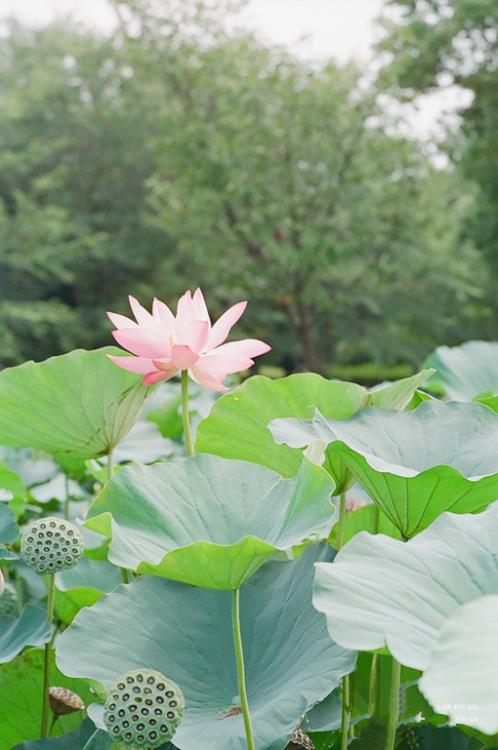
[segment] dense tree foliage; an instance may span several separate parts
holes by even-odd
[[[421,93],[435,92],[457,86],[472,92],[471,103],[460,110],[461,123],[456,135],[447,139],[445,148],[463,176],[471,180],[478,190],[473,215],[463,229],[463,235],[475,242],[490,264],[494,281],[489,288],[489,298],[495,314],[497,310],[498,229],[498,5],[495,0],[389,0],[384,21],[386,35],[381,44],[381,49],[390,53],[391,62],[383,72],[382,83],[402,99],[412,99]]]
[[[386,364],[415,363],[436,344],[485,334],[490,315],[487,300],[493,226],[477,220],[484,207],[477,190],[493,205],[492,164],[487,167],[490,183],[486,193],[484,174],[465,182],[457,170],[436,170],[417,143],[395,136],[378,104],[378,86],[366,86],[359,70],[350,65],[309,66],[243,32],[225,31],[224,19],[231,3],[190,3],[129,0],[115,3],[117,28],[106,37],[63,22],[36,31],[11,22],[0,40],[0,361],[7,364],[31,357],[36,359],[80,345],[96,346],[109,340],[104,309],[120,309],[129,290],[148,303],[154,294],[169,299],[186,287],[203,284],[217,307],[249,296],[248,330],[274,344],[273,362],[290,369],[303,365],[328,371],[332,365],[374,361]],[[474,137],[469,113],[467,141],[468,163],[486,159],[485,142]],[[391,41],[408,33],[409,24],[391,31]],[[406,3],[409,14],[417,13],[416,3]]]

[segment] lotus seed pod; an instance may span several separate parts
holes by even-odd
[[[25,563],[40,574],[53,573],[73,567],[83,554],[84,548],[83,539],[79,530],[72,524],[62,519],[55,517],[50,517],[28,523],[24,529],[21,540],[21,556]]]
[[[54,716],[59,716],[73,713],[85,709],[85,705],[81,698],[75,693],[67,688],[59,687],[49,687],[49,702]]]
[[[300,729],[296,728],[293,733],[289,743],[287,746],[286,750],[314,750],[314,744],[309,736]]]
[[[171,740],[183,718],[185,702],[183,694],[178,685],[157,671],[144,669],[140,669],[128,672],[120,677],[111,690],[104,706],[104,722],[113,739],[122,743],[127,748],[152,750]]]
[[[0,596],[0,618],[9,618],[17,617],[19,613],[18,610],[18,598],[16,588],[10,583],[6,581],[3,592]]]

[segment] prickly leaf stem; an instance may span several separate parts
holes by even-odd
[[[52,642],[50,639],[45,646],[44,657],[43,689],[42,704],[41,730],[40,737],[42,740],[48,736],[49,697],[50,677],[50,666],[52,646]],[[53,623],[54,613],[55,591],[55,575],[51,573],[48,577],[47,612],[47,619],[50,625]]]
[[[189,397],[188,390],[189,386],[188,379],[188,370],[182,370],[181,375],[182,412],[184,436],[187,454],[189,456],[193,456],[195,452],[194,450],[191,431],[189,408]]]
[[[107,455],[107,481],[110,481],[112,479],[113,471],[113,455],[111,450]],[[129,583],[129,578],[128,571],[124,568],[120,568],[122,582],[125,584]]]
[[[240,589],[237,589],[232,592],[232,618],[233,636],[240,701],[246,736],[247,750],[255,750],[255,744],[253,734],[249,705],[247,695],[245,677],[245,669],[240,620]]]
[[[393,657],[392,662],[390,691],[389,700],[389,712],[386,736],[385,750],[394,750],[396,742],[396,734],[399,716],[399,702],[401,670],[401,664]]]
[[[64,477],[65,496],[64,499],[63,511],[64,519],[68,522],[70,515],[70,511],[69,507],[70,503],[70,491],[69,478],[66,474]]]
[[[351,720],[351,696],[350,675],[345,675],[342,680],[342,698],[341,721],[341,750],[346,750],[348,746]],[[346,492],[341,492],[339,502],[339,511],[338,534],[337,536],[338,544],[337,544],[339,551],[344,544],[346,515]]]

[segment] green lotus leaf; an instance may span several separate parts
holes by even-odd
[[[0,618],[0,664],[11,660],[27,646],[42,646],[50,639],[50,628],[44,610],[31,604],[27,604],[17,619],[8,618]]]
[[[295,374],[275,381],[263,376],[255,376],[247,380],[231,393],[217,400],[208,417],[200,422],[197,431],[196,448],[200,452],[249,461],[269,467],[286,477],[292,477],[298,473],[302,457],[300,452],[286,445],[277,445],[267,427],[270,421],[282,417],[309,418],[315,408],[328,417],[341,420],[348,418],[370,404],[388,408],[405,409],[416,390],[427,378],[431,371],[427,371],[389,385],[372,393],[357,384],[334,380],[327,380],[314,373]]]
[[[387,410],[403,411],[413,406],[415,401],[416,405],[429,397],[423,392],[418,390],[431,376],[434,371],[430,368],[424,369],[412,376],[398,380],[376,388],[370,391],[370,405]]]
[[[302,458],[301,453],[283,445],[276,445],[266,425],[273,419],[286,416],[307,417],[312,413],[314,407],[337,419],[345,419],[367,405],[370,397],[367,390],[355,384],[325,379],[317,374],[305,373],[292,375],[282,379],[272,380],[263,376],[251,377],[235,390],[217,400],[209,416],[200,422],[197,429],[196,448],[199,452],[215,454],[227,458],[247,460],[271,468],[286,477],[293,477],[298,473]]]
[[[356,535],[363,531],[367,531],[373,534],[381,533],[396,538],[401,538],[400,532],[381,511],[373,503],[353,511],[347,511],[345,516],[342,543],[345,544]],[[333,527],[331,534],[329,538],[335,549],[338,549],[339,525],[338,520]]]
[[[141,667],[159,670],[179,685],[185,694],[186,705],[185,717],[175,736],[175,743],[184,750],[246,750],[246,741],[242,717],[240,713],[231,623],[231,596],[229,592],[195,588],[159,578],[144,576],[106,596],[91,609],[82,610],[58,641],[58,666],[67,675],[92,677],[109,687],[118,676],[129,670]],[[338,684],[342,676],[354,669],[355,655],[333,643],[329,638],[324,618],[311,607],[311,591],[314,561],[330,555],[328,550],[316,545],[305,550],[299,560],[287,563],[273,562],[260,569],[241,590],[241,625],[246,661],[246,678],[256,746],[268,750],[282,750],[301,718],[312,705],[326,697]]]
[[[81,608],[95,604],[103,595],[117,587],[121,582],[121,575],[118,569],[106,561],[95,560],[84,555],[75,567],[56,574],[56,584],[55,611],[58,619],[68,625]]]
[[[426,527],[443,512],[450,510],[456,513],[478,512],[485,508],[498,497],[498,417],[483,405],[427,401],[414,410],[401,413],[375,409],[367,409],[345,421],[327,419],[317,412],[312,420],[281,419],[272,421],[270,428],[276,440],[297,447],[303,447],[319,439],[326,448],[326,455],[340,460],[353,472],[369,495],[406,539]]]
[[[128,434],[115,450],[113,456],[116,463],[134,461],[144,463],[152,463],[158,460],[174,455],[174,453],[179,451],[180,447],[171,441],[164,438],[161,433],[157,425],[149,421],[139,420],[132,428]]]
[[[475,401],[486,406],[488,408],[492,410],[493,412],[498,413],[498,395],[489,393],[484,393],[475,399]]]
[[[0,459],[0,501],[11,503],[14,511],[18,517],[22,514],[26,502],[28,498],[28,494],[23,482],[17,473],[13,471]]]
[[[30,649],[0,669],[0,694],[2,698],[0,702],[0,750],[11,750],[16,744],[39,737],[42,706],[43,669],[44,657],[43,651],[36,649]],[[74,680],[62,674],[52,662],[50,669],[51,685],[68,688],[78,694],[85,704],[96,699],[87,680]],[[77,712],[67,715],[61,716],[55,724],[51,736],[56,737],[67,734],[81,724],[82,712]],[[71,747],[71,750],[79,750],[78,745]],[[63,744],[61,750],[67,750]]]
[[[84,745],[83,750],[111,750],[115,745],[107,731],[101,729],[97,729]],[[166,745],[159,749],[161,750],[175,750],[172,746]]]
[[[118,472],[106,486],[90,509],[86,526],[110,538],[109,560],[118,566],[168,578],[197,586],[220,589],[237,589],[263,564],[272,558],[288,559],[293,549],[307,542],[326,538],[332,525],[332,483],[325,471],[305,461],[296,479],[286,479],[264,467],[245,462],[232,461],[213,456],[203,455],[191,458],[149,466],[131,465]]]
[[[8,506],[0,503],[0,544],[10,544],[18,539],[20,531],[18,525],[17,525],[15,516]]]
[[[124,437],[133,425],[148,391],[136,376],[115,366],[105,355],[119,351],[111,346],[93,351],[77,350],[38,363],[30,362],[0,371],[0,444],[18,447],[26,446],[52,453],[81,458],[91,458],[109,453]]]
[[[16,561],[19,559],[17,554],[11,551],[4,547],[0,546],[0,561]]]
[[[475,599],[462,606],[447,620],[431,653],[428,666],[419,683],[422,691],[438,712],[448,715],[451,724],[464,724],[475,728],[489,735],[498,732],[497,700],[498,696],[498,595],[494,594]]]
[[[459,401],[471,401],[484,392],[498,392],[498,342],[478,341],[469,341],[461,345],[454,347],[440,346],[429,356],[424,365],[435,369],[435,373],[427,384],[440,389],[450,398]]]
[[[315,732],[328,732],[340,730],[341,725],[342,703],[340,696],[339,691],[334,691],[322,701],[314,706],[306,715],[301,726],[306,733]]]
[[[447,619],[464,604],[485,594],[498,592],[498,502],[479,515],[460,515],[446,513],[415,538],[405,542],[382,535],[358,534],[338,553],[333,564],[317,564],[313,603],[318,610],[325,613],[331,637],[343,646],[363,651],[380,649],[386,646],[400,663],[416,669],[425,670],[431,652]]]
[[[98,750],[107,750],[111,747],[112,741],[108,734],[96,729],[94,725],[88,718],[73,731],[66,735],[55,738],[51,738],[40,740],[25,741],[15,746],[12,750],[89,750],[91,743],[96,736],[97,732],[101,735],[102,741]],[[94,741],[93,748],[97,750],[97,746]]]

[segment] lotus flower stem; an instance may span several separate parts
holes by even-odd
[[[339,550],[343,547],[344,543],[345,530],[346,516],[346,493],[342,492],[340,495],[339,506],[339,518],[338,525],[337,546]]]
[[[107,455],[107,479],[109,482],[112,478],[113,470],[113,458],[112,451],[108,451],[110,452]]]
[[[370,670],[369,691],[368,712],[371,717],[375,716],[377,710],[377,706],[379,687],[379,661],[378,654],[373,654]],[[380,526],[380,510],[377,504],[375,502],[373,507],[374,521],[373,533],[378,535]]]
[[[371,718],[375,715],[377,708],[377,703],[379,684],[378,686],[379,668],[379,661],[378,654],[373,654],[370,670],[369,689],[368,712]]]
[[[64,485],[65,493],[63,511],[64,519],[69,520],[70,489],[69,486],[69,478],[66,474],[64,477]]]
[[[399,706],[400,700],[399,696],[400,690],[401,666],[399,662],[393,657],[391,673],[391,680],[389,700],[389,712],[386,739],[385,750],[394,750],[395,746],[397,729],[399,716]]]
[[[342,698],[341,721],[341,750],[345,750],[348,746],[350,725],[351,721],[350,711],[351,695],[351,688],[349,675],[345,675],[342,681]],[[346,492],[340,493],[339,508],[339,515],[337,541],[337,546],[339,550],[343,547],[345,534],[346,510]]]
[[[350,710],[351,693],[350,688],[350,675],[343,676],[342,685],[342,697],[341,720],[341,744],[340,746],[341,750],[347,750],[349,741],[349,735],[351,719]]]
[[[191,432],[189,408],[188,381],[188,370],[182,370],[181,375],[182,414],[185,443],[188,456],[194,456],[194,451]]]
[[[237,589],[232,592],[232,618],[233,636],[238,682],[239,693],[246,736],[247,750],[255,750],[255,746],[251,722],[251,719],[246,689],[244,657],[240,624],[240,589]]]
[[[42,700],[42,713],[40,738],[43,739],[48,736],[49,696],[50,678],[50,663],[52,646],[50,641],[45,645],[44,660],[43,695]],[[47,611],[47,621],[52,624],[54,616],[55,586],[55,574],[50,574],[48,578]]]
[[[110,481],[112,479],[113,471],[113,455],[111,450],[107,455],[107,481]],[[120,568],[122,582],[126,584],[129,583],[129,579],[128,572],[125,568]]]
[[[59,717],[57,716],[59,715],[53,715],[52,721],[50,727],[48,734],[48,737],[51,737],[53,731]]]

